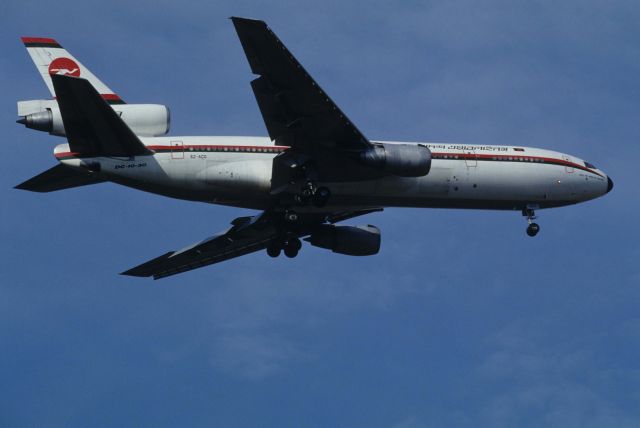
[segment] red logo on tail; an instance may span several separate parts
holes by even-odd
[[[77,63],[69,58],[62,57],[56,59],[50,63],[48,70],[50,75],[67,75],[75,77],[80,77],[80,69]]]

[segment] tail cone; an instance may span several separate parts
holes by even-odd
[[[23,124],[28,128],[51,133],[53,128],[53,118],[51,110],[47,109],[41,111],[24,116],[16,121],[18,123]]]

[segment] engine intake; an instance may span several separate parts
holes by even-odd
[[[371,225],[363,226],[345,226],[321,225],[311,236],[304,239],[314,246],[331,250],[336,253],[355,256],[365,256],[377,254],[380,248],[381,238],[380,230],[376,227]]]
[[[386,172],[390,174],[402,177],[420,177],[428,174],[431,166],[431,151],[426,146],[414,144],[397,144],[375,143],[373,147],[365,151],[360,154],[360,160],[366,165]]]

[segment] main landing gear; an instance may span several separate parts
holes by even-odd
[[[302,166],[298,171],[298,175],[289,183],[292,185],[301,184],[300,191],[293,196],[293,205],[291,199],[291,194],[280,202],[284,208],[282,229],[280,230],[278,238],[272,240],[267,247],[266,252],[271,257],[277,257],[283,252],[287,258],[292,258],[296,257],[302,246],[300,239],[296,236],[299,228],[299,215],[295,210],[295,206],[306,206],[311,204],[317,208],[321,208],[326,205],[331,196],[331,192],[329,188],[316,185],[316,175],[313,168],[309,166]]]
[[[536,218],[534,209],[528,208],[522,209],[522,215],[527,217],[528,225],[526,232],[528,236],[533,237],[537,235],[540,231],[540,227],[537,223],[533,222]]]
[[[331,195],[330,190],[325,186],[318,187],[311,181],[307,181],[299,193],[294,196],[294,199],[297,204],[301,206],[305,206],[311,203],[318,208],[325,206]]]
[[[295,258],[302,246],[301,242],[298,238],[294,236],[290,236],[283,240],[273,240],[267,248],[267,254],[271,257],[275,258],[279,256],[283,252],[287,258]]]

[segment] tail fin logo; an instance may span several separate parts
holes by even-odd
[[[76,77],[80,77],[80,68],[78,64],[74,61],[68,58],[62,57],[57,58],[50,63],[48,70],[50,75],[66,75]]]

